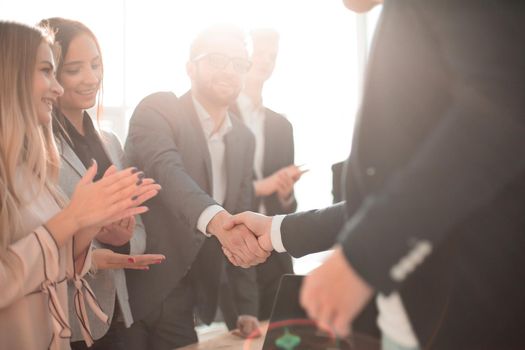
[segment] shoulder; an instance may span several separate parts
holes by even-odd
[[[139,102],[138,106],[150,106],[167,105],[176,103],[178,101],[178,97],[172,92],[166,91],[160,91],[162,92],[157,92],[149,95],[145,97]]]
[[[268,120],[270,124],[278,125],[279,127],[288,129],[292,129],[292,125],[288,119],[282,114],[276,112],[269,108],[265,107],[265,115]]]
[[[109,130],[100,130],[100,137],[103,142],[107,147],[122,148],[120,139],[118,137],[115,133]]]
[[[163,115],[168,114],[176,109],[178,104],[179,100],[175,94],[171,92],[157,92],[143,98],[137,105],[135,109],[131,118],[132,122],[143,119],[149,119],[157,115]]]

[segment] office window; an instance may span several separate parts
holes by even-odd
[[[357,15],[345,9],[341,1],[281,0],[191,0],[165,1],[158,0],[110,1],[92,0],[88,2],[57,0],[51,2],[22,0],[16,1],[0,0],[0,18],[34,24],[43,18],[58,16],[79,20],[92,29],[100,41],[105,68],[102,126],[114,130],[123,142],[126,136],[128,121],[135,107],[143,97],[156,91],[171,90],[180,96],[191,86],[184,70],[191,39],[202,29],[211,24],[228,22],[236,24],[247,30],[259,27],[273,27],[281,33],[280,51],[274,75],[266,84],[264,92],[264,104],[286,115],[294,127],[297,164],[305,164],[310,170],[295,187],[300,211],[331,204],[331,165],[346,158],[350,151],[352,132],[361,89],[363,72],[369,45],[380,7],[367,16]]]

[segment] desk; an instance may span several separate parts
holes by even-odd
[[[247,340],[235,335],[230,332],[219,334],[211,339],[205,340],[205,341],[179,348],[179,350],[214,350],[218,349],[231,350],[261,350],[264,342],[264,338],[268,325],[267,321],[261,323],[261,336],[255,339]]]
[[[223,332],[212,338],[198,343],[179,348],[179,350],[229,350],[261,350],[264,342],[264,337],[268,327],[268,321],[264,322],[261,322],[261,328],[260,328],[262,335],[258,338],[247,340],[234,335],[230,332],[224,333]],[[381,346],[380,341],[361,333],[357,332],[353,334],[353,345],[350,347],[354,350],[380,350]]]

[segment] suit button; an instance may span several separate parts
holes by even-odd
[[[373,167],[368,167],[365,171],[368,176],[374,176],[376,173],[376,169]]]

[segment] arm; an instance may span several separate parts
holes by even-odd
[[[408,274],[394,267],[415,249],[423,249],[427,256],[433,247],[437,246],[461,223],[478,209],[490,203],[493,198],[509,184],[519,178],[525,170],[525,158],[522,151],[525,147],[525,130],[520,113],[505,113],[505,109],[487,105],[486,100],[467,94],[459,97],[405,167],[395,174],[375,196],[365,199],[364,204],[346,224],[339,238],[346,257],[355,270],[375,288],[386,293],[398,288]],[[369,259],[381,251],[381,259]],[[385,240],[390,243],[385,247]]]
[[[345,202],[341,202],[326,208],[286,215],[283,220],[280,229],[282,244],[287,252],[296,257],[300,257],[305,255],[330,249],[337,241],[337,237],[345,221]],[[273,229],[280,230],[277,227]],[[272,240],[274,239],[275,235],[273,235]]]
[[[176,217],[197,232],[197,223],[201,213],[208,207],[217,204],[209,195],[202,190],[186,171],[179,149],[173,138],[171,125],[165,118],[163,111],[150,105],[144,100],[136,109],[130,122],[130,127],[125,149],[128,161],[144,170],[146,174],[156,179],[158,183],[162,185],[163,190],[159,197],[166,208]]]
[[[229,247],[232,251],[240,255],[244,261],[266,257],[266,253],[260,249],[255,238],[244,229],[240,227],[231,232],[224,231],[222,222],[231,215],[224,210],[214,211],[206,224],[199,226],[201,215],[206,214],[218,204],[200,187],[186,171],[181,153],[174,139],[173,133],[183,132],[185,130],[172,130],[172,125],[178,122],[174,120],[168,121],[161,110],[149,105],[147,101],[143,101],[135,111],[130,124],[130,130],[126,145],[126,150],[128,161],[141,167],[149,176],[153,176],[162,185],[163,190],[159,197],[167,209],[178,219],[196,232],[209,233],[217,237],[223,246]],[[170,115],[174,119],[177,115]]]
[[[59,248],[51,234],[43,227],[39,227],[32,233],[7,247],[5,254],[0,259],[0,310],[9,306],[24,296],[34,291],[38,290],[44,281],[56,282],[59,277]]]
[[[287,214],[295,212],[297,208],[297,202],[294,195],[293,186],[300,178],[302,174],[298,167],[292,166],[295,162],[294,151],[294,145],[293,128],[290,122],[282,117],[280,120],[282,125],[278,125],[280,130],[278,134],[275,134],[275,137],[279,136],[280,140],[280,149],[282,153],[279,159],[284,169],[288,168],[289,179],[292,183],[290,192],[284,191],[278,191],[264,199],[266,209],[269,214]]]

